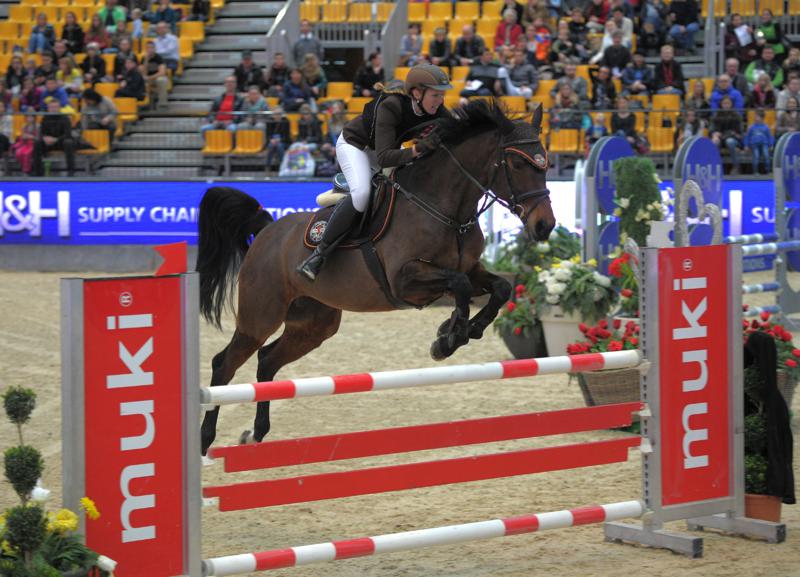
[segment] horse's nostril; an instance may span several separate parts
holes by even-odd
[[[547,222],[543,218],[537,221],[535,227],[536,239],[540,241],[544,241],[548,239],[549,235],[552,230],[553,226]]]

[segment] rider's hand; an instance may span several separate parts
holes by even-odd
[[[417,141],[414,147],[418,154],[422,154],[433,151],[441,145],[441,139],[438,133],[434,130],[423,138]]]

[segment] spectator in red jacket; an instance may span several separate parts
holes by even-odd
[[[510,9],[506,9],[503,14],[503,20],[498,24],[495,35],[494,44],[496,50],[503,46],[514,46],[519,35],[523,33],[522,27],[517,22],[517,14],[515,10]]]
[[[608,0],[591,0],[584,12],[586,19],[586,27],[592,32],[603,33],[604,29],[605,23],[609,16],[610,6]]]

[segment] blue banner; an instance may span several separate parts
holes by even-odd
[[[630,157],[634,155],[632,148],[626,139],[621,137],[604,137],[592,147],[586,166],[587,174],[594,177],[595,192],[600,209],[606,214],[611,215],[616,207],[614,202],[616,187],[613,166],[614,161],[620,158]]]
[[[317,210],[315,196],[331,187],[327,182],[231,182],[175,181],[131,182],[71,181],[49,182],[0,182],[0,244],[144,244],[148,245],[184,241],[197,244],[197,215],[202,194],[212,186],[229,186],[237,188],[258,199],[275,220],[289,213]]]

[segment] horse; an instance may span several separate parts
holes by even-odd
[[[282,367],[308,354],[337,332],[343,311],[373,312],[394,310],[404,305],[422,308],[446,294],[455,298],[452,316],[440,326],[430,352],[435,361],[447,358],[471,339],[480,339],[512,292],[509,282],[486,270],[480,261],[485,241],[477,217],[494,201],[518,215],[529,238],[545,241],[556,224],[546,185],[547,152],[539,138],[542,116],[541,106],[534,111],[530,121],[510,119],[498,105],[481,99],[453,110],[453,117],[436,121],[443,146],[397,169],[384,185],[398,190],[389,229],[372,247],[384,269],[384,284],[370,271],[361,250],[335,250],[314,283],[307,280],[294,270],[310,253],[302,241],[310,214],[298,213],[273,221],[257,200],[233,188],[211,187],[200,203],[197,271],[200,277],[200,307],[206,320],[221,329],[220,316],[227,302],[233,309],[233,290],[238,272],[238,307],[235,331],[228,345],[212,359],[211,387],[228,384],[236,372],[254,353],[258,353],[257,380],[270,382]],[[245,431],[239,442],[260,442],[270,430],[269,402],[258,402],[253,432]],[[201,443],[204,456],[215,438],[219,406],[205,412],[201,430]],[[488,303],[470,319],[470,298],[488,294]],[[284,331],[278,339],[264,345],[283,323]]]

